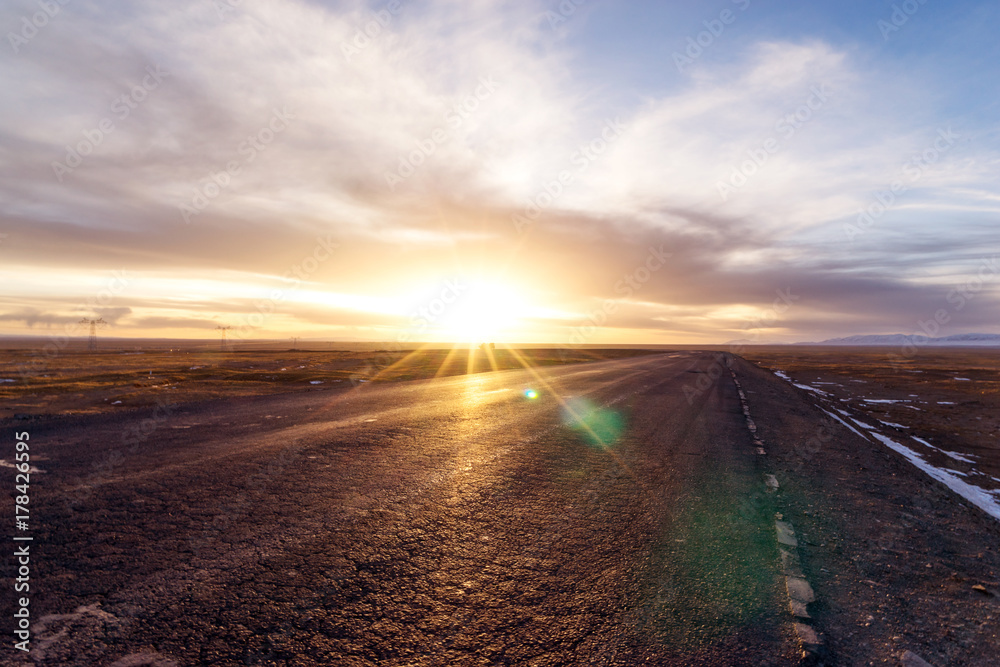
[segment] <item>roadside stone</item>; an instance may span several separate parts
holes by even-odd
[[[808,582],[804,578],[800,577],[786,576],[786,586],[790,599],[804,603],[812,603],[815,599],[815,595],[813,590]]]
[[[800,641],[805,647],[810,648],[820,646],[822,642],[819,636],[811,626],[800,623],[795,623],[794,626],[796,633]]]
[[[779,552],[782,564],[782,572],[787,576],[793,576],[802,577],[803,575],[799,559],[795,553],[790,552],[783,548],[779,548]]]
[[[911,651],[907,650],[903,652],[900,658],[900,667],[933,667],[933,665]]]
[[[776,521],[775,525],[777,532],[777,538],[779,543],[792,547],[797,547],[798,543],[795,537],[793,528],[790,523],[783,521]]]

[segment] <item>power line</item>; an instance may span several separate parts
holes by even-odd
[[[221,351],[226,351],[227,347],[227,331],[233,328],[230,326],[222,326],[220,325],[215,328],[220,331],[221,335],[220,348]]]
[[[102,326],[108,324],[103,318],[92,319],[84,318],[79,323],[90,325],[89,339],[88,344],[88,350],[92,351],[96,350],[97,344],[97,329],[98,325]]]

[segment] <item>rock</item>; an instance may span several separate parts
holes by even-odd
[[[916,654],[906,649],[900,658],[900,667],[934,667],[932,665]]]
[[[777,534],[777,539],[780,544],[792,547],[797,547],[798,543],[795,537],[794,531],[790,523],[782,521],[776,521],[775,523]]]
[[[808,625],[800,623],[795,623],[794,626],[795,631],[801,643],[807,647],[815,647],[821,645],[822,641],[814,629]]]
[[[788,595],[790,599],[804,603],[810,603],[815,601],[815,597],[814,592],[809,584],[804,578],[792,576],[786,576],[786,587]]]

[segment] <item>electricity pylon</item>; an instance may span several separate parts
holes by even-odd
[[[108,323],[102,318],[92,319],[84,318],[79,322],[82,324],[89,324],[90,328],[88,346],[88,350],[92,351],[96,350],[97,344],[97,333],[96,333],[98,325],[104,325]]]
[[[297,343],[300,338],[301,337],[291,337],[292,345],[292,349],[295,350],[297,349]]]
[[[215,328],[221,332],[220,351],[226,351],[227,343],[227,331],[233,328],[230,326],[218,326]]]

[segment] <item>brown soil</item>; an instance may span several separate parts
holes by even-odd
[[[65,351],[51,358],[33,349],[0,350],[0,383],[0,419],[44,415],[95,413],[147,406],[193,402],[215,398],[271,394],[315,390],[342,383],[398,381],[490,371],[623,358],[649,354],[654,351],[621,349],[611,350],[503,349],[470,351],[464,348],[391,351],[310,351],[304,350],[227,352],[198,350],[170,350],[115,352]]]

